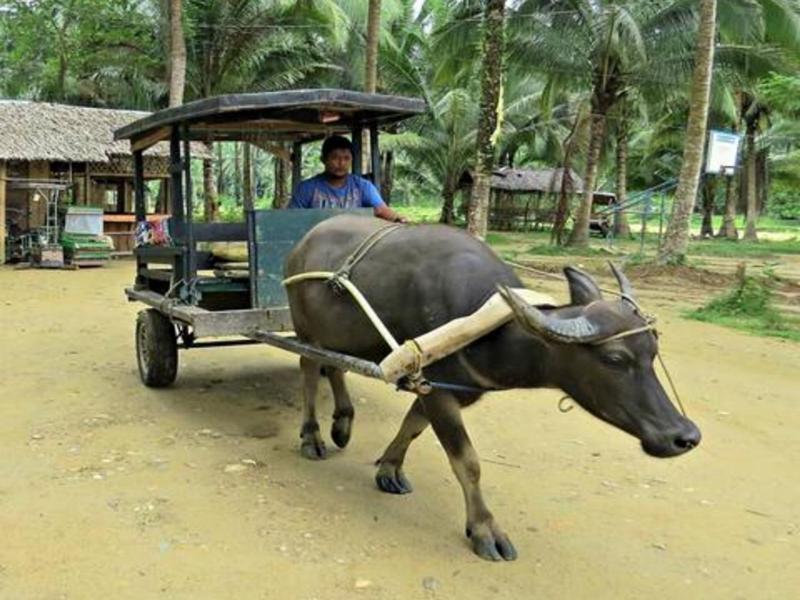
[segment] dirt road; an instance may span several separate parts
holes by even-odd
[[[521,556],[515,563],[491,564],[472,556],[464,539],[462,494],[433,435],[428,431],[411,447],[406,470],[416,492],[403,498],[381,494],[374,485],[372,463],[393,435],[411,398],[370,380],[350,378],[357,413],[354,437],[349,448],[317,464],[299,458],[299,382],[293,356],[258,346],[184,352],[177,386],[156,392],[139,384],[133,349],[133,325],[138,306],[124,302],[122,289],[132,278],[132,262],[118,262],[105,269],[62,272],[0,270],[0,453],[0,599],[167,598],[301,599],[526,598],[791,598],[800,590],[800,433],[800,345],[752,336],[679,318],[677,310],[698,295],[642,286],[646,307],[660,313],[664,354],[690,413],[704,432],[704,444],[686,457],[661,461],[644,456],[634,440],[576,409],[564,415],[556,411],[557,392],[525,391],[493,394],[466,414],[467,425],[483,461],[483,481],[486,500],[515,543]],[[544,288],[563,298],[564,290],[554,282]],[[321,412],[331,412],[329,396]]]

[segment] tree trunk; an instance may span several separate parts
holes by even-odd
[[[252,160],[252,150],[251,145],[247,142],[242,142],[242,177],[243,193],[242,197],[244,206],[251,208],[254,206],[253,173]]]
[[[214,171],[214,164],[212,159],[203,159],[203,178],[204,200],[204,213],[206,222],[213,222],[219,219],[219,209],[217,189]],[[213,154],[213,145],[209,143],[208,146],[209,152]]]
[[[745,160],[746,178],[746,193],[747,205],[745,230],[743,239],[749,241],[758,241],[756,229],[757,207],[757,193],[756,189],[757,185],[757,155],[755,147],[755,127],[748,126],[746,134],[746,142],[747,148]]]
[[[763,214],[766,209],[768,199],[769,181],[769,170],[768,155],[769,149],[765,148],[757,152],[757,215]]]
[[[589,227],[594,193],[601,149],[603,144],[605,128],[605,114],[606,108],[601,106],[593,106],[592,122],[589,147],[587,156],[586,169],[583,181],[583,196],[577,212],[574,225],[567,243],[568,246],[575,246],[584,247],[589,245]]]
[[[627,169],[628,147],[628,115],[623,105],[623,110],[620,111],[620,118],[617,128],[616,163],[616,203],[623,207],[627,200]],[[613,224],[615,237],[630,237],[631,233],[625,209],[622,209],[615,213],[615,219]]]
[[[442,198],[443,200],[442,209],[439,222],[445,224],[451,225],[455,222],[454,209],[454,202],[455,192],[449,185],[445,185],[442,191]]]
[[[735,174],[726,177],[725,208],[722,224],[717,236],[718,237],[734,241],[738,240],[738,232],[735,224],[737,197],[736,191],[734,188],[737,180]]]
[[[186,50],[182,24],[182,11],[181,0],[169,0],[170,28],[169,86],[169,106],[174,107],[183,103],[186,65]]]
[[[286,207],[289,201],[288,186],[288,177],[291,167],[290,162],[279,156],[274,155],[275,177],[275,187],[273,199],[273,209],[281,209]]]
[[[504,16],[505,0],[487,0],[483,21],[483,53],[484,59],[482,70],[480,112],[477,139],[477,159],[468,216],[468,232],[480,238],[484,238],[487,231],[488,209],[491,179],[494,161],[494,143],[493,138],[498,125],[498,111],[503,69],[504,37]]]
[[[700,238],[709,238],[713,237],[713,225],[712,221],[714,209],[714,203],[716,195],[717,178],[707,177],[702,187],[703,201],[702,205],[703,211],[703,216],[700,234]]]
[[[690,227],[690,219],[695,202],[703,159],[703,151],[705,143],[714,53],[717,0],[700,0],[700,17],[694,69],[690,94],[690,107],[685,139],[682,165],[671,218],[666,231],[659,254],[659,262],[664,263],[678,263],[683,261],[687,251]]]
[[[367,31],[366,48],[365,92],[369,93],[375,93],[377,86],[377,63],[380,34],[380,18],[381,0],[369,0]]]
[[[564,152],[563,160],[561,166],[562,172],[559,195],[553,222],[550,243],[553,244],[561,245],[563,241],[563,235],[569,210],[569,200],[574,188],[571,173],[572,158],[577,137],[577,132],[583,118],[583,111],[579,108],[576,114],[574,123],[572,129],[563,142]]]
[[[381,0],[369,0],[366,37],[364,91],[368,93],[375,93],[377,88],[377,64],[380,36],[380,16]],[[361,144],[362,162],[365,173],[373,171],[371,163],[371,142],[368,130],[363,130]]]
[[[59,92],[59,101],[64,102],[68,101],[66,89],[67,65],[67,62],[65,54],[62,52],[59,56],[58,86]]]

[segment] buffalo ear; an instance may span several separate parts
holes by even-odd
[[[564,273],[568,281],[570,290],[571,304],[581,306],[602,299],[602,293],[593,278],[587,273],[574,267],[568,266],[564,268]]]

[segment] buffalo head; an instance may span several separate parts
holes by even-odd
[[[552,309],[541,309],[528,305],[512,291],[504,288],[501,292],[513,309],[517,319],[527,332],[543,341],[548,347],[548,378],[551,384],[562,389],[587,411],[610,424],[631,434],[640,440],[643,450],[652,456],[669,457],[685,453],[700,443],[701,435],[696,425],[678,412],[659,381],[653,367],[659,341],[649,319],[639,311],[630,282],[612,263],[612,269],[620,286],[621,296],[618,300],[606,300],[592,277],[579,269],[568,267],[564,271],[570,286],[571,305]]]

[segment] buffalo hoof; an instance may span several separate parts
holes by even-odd
[[[335,444],[340,448],[345,448],[350,440],[352,424],[352,417],[339,417],[334,420],[331,429],[331,436]]]
[[[322,460],[326,458],[327,454],[326,448],[324,443],[318,436],[312,437],[309,436],[304,438],[301,444],[301,455],[306,458],[312,460]]]
[[[517,559],[517,552],[507,535],[499,531],[493,532],[486,527],[487,531],[480,533],[472,532],[467,528],[467,536],[470,540],[473,552],[485,560],[494,561],[512,561]]]
[[[387,463],[381,463],[375,477],[376,484],[381,491],[392,494],[406,494],[411,493],[413,489],[409,481],[405,476],[401,468]]]

